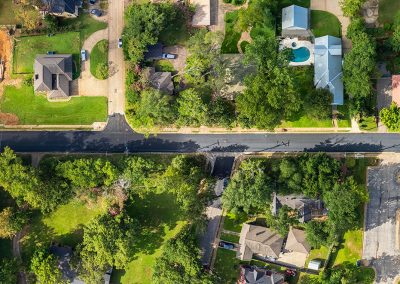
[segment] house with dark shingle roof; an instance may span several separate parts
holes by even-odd
[[[245,223],[242,227],[239,243],[238,258],[242,260],[251,260],[253,257],[253,253],[263,257],[277,259],[281,251],[284,240],[280,236],[279,234],[270,229],[265,227],[247,224]]]
[[[34,92],[43,92],[47,93],[49,99],[65,99],[69,97],[70,93],[70,83],[73,79],[72,70],[73,63],[71,54],[57,54],[53,55],[37,55],[34,62]]]
[[[147,70],[148,74],[147,74],[150,86],[166,94],[172,95],[174,90],[174,84],[173,86],[172,76],[171,72],[156,72],[154,67],[148,67]]]
[[[55,16],[66,17],[77,17],[79,14],[79,10],[82,6],[82,0],[41,0],[43,5],[42,6],[40,10],[44,12]]]
[[[240,278],[238,282],[238,283],[243,284],[280,284],[284,283],[284,275],[280,273],[273,271],[260,268],[254,266],[250,267],[246,266],[242,266],[240,272]]]

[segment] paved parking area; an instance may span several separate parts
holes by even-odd
[[[396,225],[395,218],[397,209],[400,209],[400,187],[395,181],[396,174],[400,169],[400,164],[390,164],[377,167],[372,167],[368,169],[368,188],[370,200],[367,206],[366,211],[365,228],[363,250],[363,258],[370,260],[376,272],[376,279],[375,283],[383,283],[387,284],[394,283],[396,276],[400,274],[400,251],[396,249]]]

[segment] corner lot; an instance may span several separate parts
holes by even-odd
[[[368,189],[370,201],[367,205],[366,212],[363,252],[363,258],[369,260],[376,271],[376,279],[375,283],[393,283],[397,275],[399,275],[400,259],[400,251],[396,249],[396,219],[395,221],[396,212],[400,207],[400,185],[396,183],[396,176],[400,171],[400,164],[390,164],[377,167],[368,168]]]

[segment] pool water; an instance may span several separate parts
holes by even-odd
[[[310,52],[308,48],[304,47],[301,47],[297,49],[292,49],[292,51],[293,57],[291,61],[294,62],[303,62],[307,61],[310,57]]]

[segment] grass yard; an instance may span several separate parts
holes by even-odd
[[[15,16],[13,6],[13,0],[1,0],[0,3],[0,25],[7,25],[16,24],[17,22],[15,18]]]
[[[76,18],[62,18],[60,21],[60,26],[72,26],[79,27],[80,39],[81,44],[80,47],[82,46],[84,41],[92,34],[97,31],[100,30],[107,28],[107,23],[100,21],[97,20],[90,16],[90,15],[86,13],[82,13]]]
[[[359,122],[359,126],[361,130],[373,132],[376,132],[377,130],[377,126],[375,116],[370,116],[366,117],[362,117]]]
[[[224,219],[223,229],[239,233],[241,232],[242,224],[248,220],[248,219],[247,215],[244,214],[240,216],[236,216],[235,214],[231,213],[227,213]]]
[[[357,260],[361,259],[363,242],[363,234],[361,229],[357,229],[359,230],[354,230],[346,232],[343,239],[343,243],[340,246],[333,266],[339,265],[345,262],[349,262],[355,264]]]
[[[290,121],[283,121],[279,127],[282,128],[305,128],[309,127],[322,128],[329,128],[333,127],[331,119],[319,120],[314,119],[310,118],[304,113],[303,113],[301,114],[300,114],[294,119]]]
[[[308,8],[310,7],[310,0],[280,0],[278,6],[279,4],[279,9],[292,5],[296,5]]]
[[[328,254],[329,250],[328,247],[324,246],[319,247],[321,248],[316,249],[312,249],[310,252],[305,264],[305,267],[308,267],[308,263],[312,260],[317,259],[322,261],[322,262],[326,261]]]
[[[32,73],[34,72],[33,68],[34,60],[37,54],[45,54],[49,51],[54,51],[59,54],[72,54],[74,61],[74,77],[76,78],[80,69],[80,36],[78,32],[70,32],[66,33],[62,33],[49,37],[47,35],[35,36],[27,36],[18,38],[15,40],[15,44],[13,62],[13,73]]]
[[[33,91],[33,87],[23,86],[19,88],[12,86],[6,86],[1,102],[0,109],[1,112],[15,114],[19,119],[19,124],[24,125],[90,125],[94,122],[103,122],[107,120],[107,98],[103,97],[73,97],[69,102],[49,102],[45,96],[41,95],[35,95]]]
[[[137,198],[127,209],[130,215],[139,221],[143,228],[137,238],[138,242],[137,247],[138,249],[132,261],[128,265],[126,271],[115,271],[112,276],[112,283],[141,284],[151,284],[153,270],[152,268],[155,263],[156,258],[161,256],[163,244],[168,240],[174,237],[183,227],[186,223],[180,213],[173,196],[169,194],[158,194],[150,193],[142,198]]]
[[[161,59],[154,62],[154,66],[157,72],[175,72],[175,71],[174,67],[170,61],[165,59]]]
[[[90,53],[90,71],[92,75],[96,78],[102,80],[107,78],[104,78],[98,74],[98,66],[105,65],[106,65],[108,70],[108,40],[101,40],[95,45]]]
[[[341,36],[341,26],[340,22],[336,16],[328,12],[324,11],[315,10],[311,10],[311,29],[315,37],[318,37],[328,35],[339,37]]]
[[[224,233],[222,233],[220,237],[221,240],[233,243],[239,243],[239,239],[240,237],[236,235]]]
[[[237,32],[234,27],[237,21],[238,15],[238,11],[233,11],[225,14],[225,37],[223,43],[222,41],[221,52],[222,54],[226,54],[239,53],[237,46],[237,44],[241,36],[241,33]]]
[[[393,23],[393,22],[395,18],[396,14],[400,13],[400,1],[396,0],[380,0],[379,3],[379,14],[378,19],[379,23],[383,24],[386,23]]]
[[[348,105],[344,104],[346,105],[341,105],[337,107],[337,109],[339,113],[338,122],[338,126],[341,127],[348,128],[346,127],[351,127],[351,119],[348,107]]]
[[[239,272],[240,260],[236,256],[236,252],[234,251],[218,248],[213,272],[219,277],[218,284],[231,284],[236,282],[239,276]]]
[[[105,211],[105,210],[101,204],[94,205],[89,208],[79,200],[73,199],[69,203],[60,206],[53,212],[44,216],[38,212],[34,215],[30,223],[29,230],[26,236],[22,240],[22,255],[24,261],[28,261],[37,247],[48,247],[52,241],[59,242],[65,245],[74,246],[80,242],[82,238],[82,227],[91,220]]]

